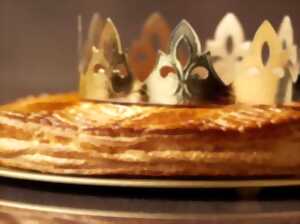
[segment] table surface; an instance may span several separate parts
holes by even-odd
[[[100,223],[182,223],[264,223],[300,223],[300,187],[252,189],[194,189],[150,189],[80,186],[55,184],[0,178],[0,224],[56,223],[60,224],[75,223],[81,224]]]

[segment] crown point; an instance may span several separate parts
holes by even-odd
[[[267,20],[265,20],[259,27],[254,36],[251,48],[253,55],[258,59],[262,58],[261,57],[261,51],[266,43],[270,51],[270,58],[271,56],[276,54],[280,55],[282,52],[281,43],[278,35],[271,23]]]
[[[270,30],[275,33],[276,33],[276,32],[273,26],[269,20],[264,20],[262,24],[259,26],[258,31],[260,31],[262,29],[266,29]]]
[[[195,31],[191,24],[186,19],[182,19],[175,28],[173,32],[175,33],[177,30],[189,30],[195,33]]]
[[[106,17],[106,22],[111,23],[113,23],[112,19],[109,17],[107,19]]]
[[[228,35],[233,36],[238,39],[241,40],[245,39],[244,38],[244,33],[242,25],[237,16],[233,13],[227,13],[219,23],[217,26],[215,33],[215,39],[222,39],[223,37]]]
[[[180,26],[181,24],[191,26],[189,22],[185,19],[182,19],[179,23]]]
[[[237,16],[232,12],[228,12],[228,14],[227,12],[221,21],[224,20],[239,20]]]
[[[156,12],[149,16],[143,26],[143,29],[139,41],[146,41],[154,47],[159,48],[161,47],[161,49],[166,50],[170,36],[170,31],[171,33],[170,27],[168,23],[164,17],[163,17],[160,13]]]
[[[291,19],[289,15],[285,15],[283,19],[283,23],[290,24],[291,25],[292,24]]]
[[[293,44],[294,34],[291,18],[290,17],[286,15],[283,19],[279,27],[278,32],[279,36],[282,40],[283,41],[289,42],[289,44]]]
[[[154,12],[149,16],[147,20],[159,20],[164,18],[161,14],[161,13],[157,11],[155,12]]]
[[[166,22],[163,16],[158,12],[155,12],[151,14],[146,20],[143,27],[145,31],[145,29],[149,28],[147,27],[152,27],[158,25],[156,24],[162,23],[166,24]]]
[[[84,73],[86,70],[88,66],[89,60],[91,59],[92,47],[94,46],[99,47],[100,38],[103,28],[103,20],[100,14],[95,12],[92,16],[89,28],[88,29],[88,33],[86,42],[83,45],[82,38],[82,33],[81,35],[82,29],[82,19],[81,15],[79,16],[78,21],[79,40],[78,45],[80,58],[79,59],[79,69],[80,73]]]
[[[201,44],[197,34],[193,27],[191,25],[187,20],[183,19],[175,28],[172,33],[171,36],[170,46],[169,49],[171,53],[175,58],[176,56],[178,47],[183,39],[187,42],[190,48],[191,54],[197,55],[201,55]]]
[[[290,17],[286,15],[283,19],[279,27],[278,33],[282,44],[282,48],[285,50],[288,55],[289,61],[287,66],[291,75],[292,75],[293,82],[296,82],[298,78],[299,74],[299,70],[300,66],[299,67],[298,51],[298,47],[294,42],[294,32],[291,19]]]
[[[117,29],[112,19],[111,18],[107,18],[106,21],[104,28],[105,29],[110,29],[114,31],[116,33],[118,33]]]
[[[107,18],[106,21],[105,25],[104,26],[103,33],[105,33],[104,30],[106,31],[107,30],[113,31],[115,34],[119,35],[118,31],[116,27],[116,26],[111,18]]]
[[[97,12],[95,13],[93,13],[92,18],[92,20],[99,20],[101,17],[99,13]]]
[[[107,56],[108,53],[110,56],[108,56],[111,60],[115,59],[113,54],[114,52],[120,54],[122,53],[122,49],[120,37],[119,33],[115,25],[111,19],[109,18],[107,18],[102,32],[100,41],[99,46],[99,48],[104,50],[104,52]]]

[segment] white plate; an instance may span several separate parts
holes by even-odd
[[[172,179],[155,178],[157,179],[149,178],[128,178],[106,177],[74,176],[69,176],[46,174],[27,171],[16,170],[12,169],[0,168],[0,176],[3,177],[25,180],[45,182],[69,184],[83,185],[100,186],[129,187],[156,188],[234,188],[257,187],[271,187],[294,186],[300,186],[300,179],[294,179],[290,178],[282,179],[231,179],[227,180],[221,179]]]

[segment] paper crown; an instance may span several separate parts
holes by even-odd
[[[79,64],[80,78],[80,95],[82,99],[89,100],[128,103],[179,105],[229,104],[234,103],[259,104],[265,105],[290,104],[293,100],[293,82],[297,81],[299,70],[299,65],[297,53],[297,47],[294,43],[293,30],[290,18],[285,16],[277,33],[268,21],[263,22],[256,32],[252,42],[246,40],[242,26],[237,17],[229,12],[221,21],[217,27],[213,40],[207,40],[203,49],[198,36],[192,26],[185,20],[181,21],[172,32],[166,20],[156,12],[148,18],[138,39],[133,42],[126,53],[123,46],[117,29],[111,19],[104,20],[96,13],[92,18],[88,33],[87,40],[84,45],[80,44],[80,60]],[[82,39],[82,27],[80,21],[79,26],[80,41]]]

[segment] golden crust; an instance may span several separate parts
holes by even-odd
[[[62,174],[109,175],[181,176],[229,176],[278,175],[298,175],[300,171],[300,106],[296,105],[285,107],[255,106],[246,106],[242,105],[196,108],[145,106],[133,106],[87,102],[80,102],[77,96],[73,94],[63,94],[26,99],[18,102],[0,107],[0,163],[5,166]]]

